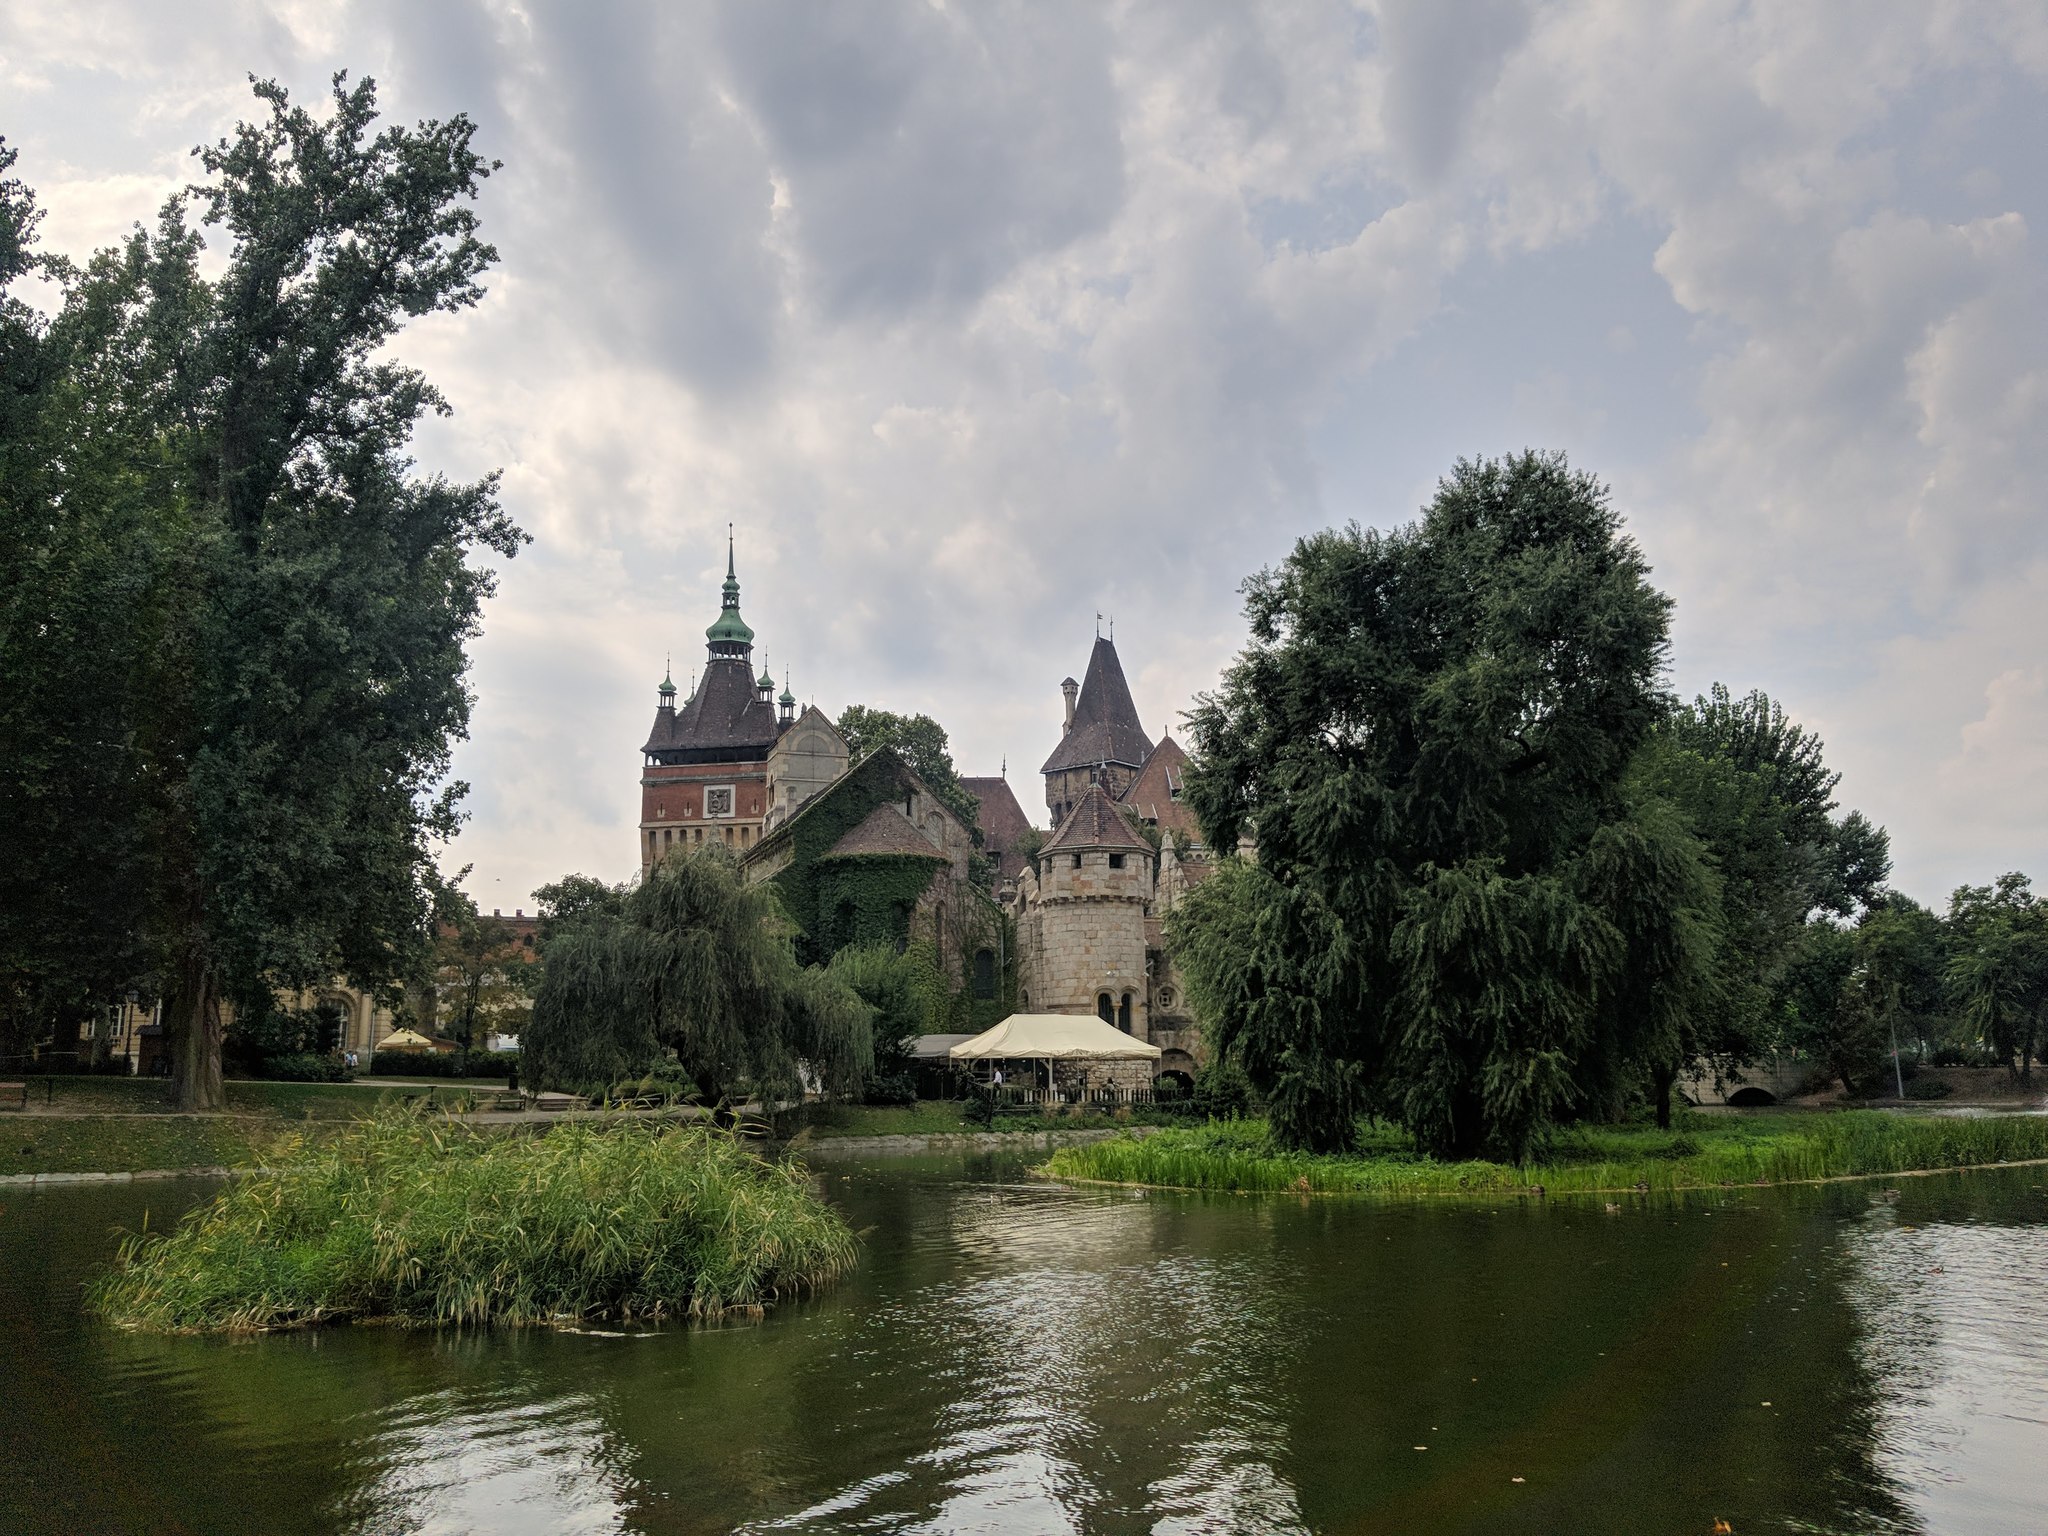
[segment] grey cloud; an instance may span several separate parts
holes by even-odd
[[[1522,0],[1477,0],[1450,5],[1439,0],[1384,0],[1379,15],[1380,48],[1387,76],[1382,123],[1393,149],[1417,184],[1432,185],[1448,173],[1464,142],[1475,105],[1498,77],[1504,61],[1528,33],[1529,12]]]
[[[529,10],[540,69],[524,85],[527,153],[533,157],[526,214],[545,223],[541,237],[561,264],[555,277],[559,296],[583,312],[606,346],[628,345],[707,391],[744,390],[758,383],[773,363],[781,305],[781,273],[766,243],[773,195],[769,169],[748,127],[721,99],[704,65],[705,39],[691,16],[651,2],[635,5],[539,4]]]
[[[973,302],[1022,262],[1101,227],[1119,207],[1122,171],[1109,38],[1093,6],[1029,4],[947,9],[912,0],[852,8],[779,2],[729,5],[719,27],[736,91],[760,127],[778,170],[787,178],[802,269],[829,315],[897,314],[929,302],[957,305]]]

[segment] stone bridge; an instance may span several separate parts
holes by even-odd
[[[1691,1103],[1702,1106],[1760,1107],[1780,1103],[1797,1094],[1817,1069],[1815,1062],[1783,1054],[1740,1069],[1717,1079],[1711,1073],[1680,1080],[1680,1090]]]

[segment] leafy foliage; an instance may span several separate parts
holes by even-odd
[[[407,445],[420,415],[448,409],[425,379],[384,353],[408,318],[474,305],[495,252],[478,238],[473,198],[492,167],[474,152],[467,118],[375,130],[375,87],[336,79],[326,118],[294,106],[275,83],[256,84],[268,117],[199,152],[207,183],[166,204],[157,226],[63,277],[64,310],[37,344],[30,472],[7,501],[8,576],[0,664],[38,689],[26,726],[49,727],[52,750],[105,745],[103,799],[69,824],[74,843],[96,840],[102,857],[75,860],[52,815],[29,818],[30,866],[56,868],[55,913],[82,910],[115,956],[133,939],[164,996],[180,1101],[202,1109],[221,1104],[221,1004],[343,976],[368,987],[415,972],[426,945],[431,841],[453,831],[462,785],[442,782],[468,714],[464,648],[494,581],[468,559],[478,549],[509,557],[523,538],[498,508],[492,478],[463,486],[414,474]],[[9,769],[7,795],[55,808],[48,760]],[[192,206],[230,242],[223,276],[202,278]],[[109,846],[137,850],[122,892],[91,889]],[[66,666],[96,679],[79,693],[99,718],[54,706]],[[50,958],[65,948],[53,927],[28,948]],[[108,615],[88,630],[73,625],[95,603]]]
[[[1201,886],[1173,922],[1174,941],[1214,1044],[1240,1059],[1271,1106],[1275,1135],[1288,1145],[1327,1152],[1350,1145],[1360,1110],[1392,1115],[1430,1149],[1523,1158],[1549,1125],[1597,1095],[1639,1048],[1630,1024],[1603,1007],[1603,988],[1640,962],[1696,969],[1698,881],[1683,838],[1624,793],[1626,768],[1666,708],[1656,686],[1669,609],[1598,482],[1554,456],[1527,454],[1500,461],[1459,462],[1418,523],[1387,534],[1353,527],[1305,538],[1283,565],[1246,583],[1251,644],[1190,716],[1198,751],[1186,788],[1210,848],[1228,849],[1255,829],[1258,864]]]
[[[1948,973],[1950,985],[1963,1014],[1993,1053],[2017,1078],[2030,1078],[2032,1063],[2048,1044],[2048,904],[2035,897],[2026,876],[2011,872],[1989,887],[1961,887],[1952,896],[1950,920],[1955,946]]]
[[[829,1093],[856,1093],[873,1061],[869,1009],[850,988],[822,971],[799,967],[771,887],[747,884],[724,846],[708,844],[691,855],[664,860],[619,900],[616,912],[594,909],[556,932],[547,949],[543,981],[522,1039],[522,1054],[536,1083],[610,1081],[636,1076],[671,1053],[713,1103],[756,1093],[768,1102],[801,1098],[806,1067]]]

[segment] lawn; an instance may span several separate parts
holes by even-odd
[[[351,1120],[369,1116],[383,1099],[398,1097],[452,1106],[467,1089],[495,1090],[497,1083],[445,1079],[430,1083],[404,1084],[380,1081],[373,1085],[228,1080],[225,1086],[228,1114],[269,1118]],[[124,1115],[176,1113],[167,1080],[152,1078],[53,1075],[28,1077],[29,1115],[50,1114]]]
[[[226,1166],[255,1161],[260,1143],[278,1126],[275,1122],[229,1117],[110,1115],[104,1116],[17,1115],[0,1120],[0,1173],[111,1172]]]
[[[2048,1158],[2048,1116],[1961,1117],[1852,1112],[1689,1116],[1670,1133],[1647,1128],[1582,1128],[1561,1134],[1541,1159],[1523,1167],[1481,1161],[1444,1163],[1419,1154],[1391,1127],[1368,1127],[1356,1155],[1319,1157],[1276,1150],[1262,1120],[1221,1123],[1059,1149],[1044,1167],[1054,1177],[1209,1190],[1440,1196],[1513,1194],[1539,1187],[1548,1194],[1658,1190],[1801,1181],[1853,1175],[1890,1174]]]

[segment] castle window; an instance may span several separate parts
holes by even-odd
[[[1108,860],[1110,869],[1123,869],[1126,856],[1120,853],[1111,853]]]
[[[977,950],[974,956],[973,983],[973,994],[976,999],[987,1000],[996,996],[995,975],[995,958],[991,949],[985,947]]]
[[[1127,1034],[1132,1032],[1132,1016],[1133,994],[1126,992],[1122,994],[1118,1011],[1117,1027]]]
[[[1115,1024],[1115,1011],[1114,1000],[1109,992],[1098,993],[1097,1004],[1098,1016],[1106,1023]]]
[[[1072,863],[1071,867],[1078,870],[1082,867],[1082,856],[1078,853],[1071,856]]]

